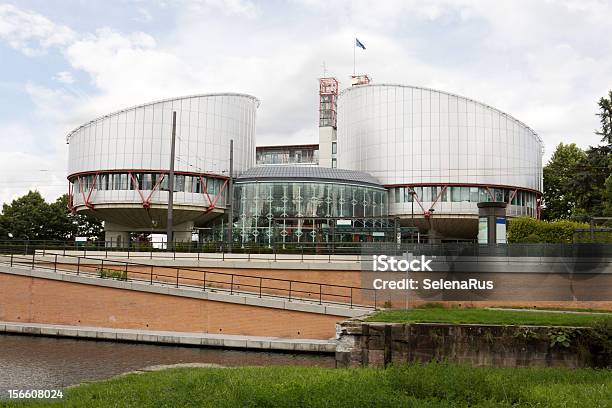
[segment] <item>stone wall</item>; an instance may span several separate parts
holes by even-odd
[[[610,361],[601,361],[601,357],[592,354],[593,345],[589,343],[588,328],[483,325],[420,323],[409,324],[395,323],[373,323],[352,320],[342,322],[337,325],[338,345],[336,351],[336,367],[358,367],[367,366],[382,367],[390,363],[446,361],[474,366],[519,367],[569,367],[574,368],[598,365],[610,365]],[[570,338],[569,347],[558,344],[551,344],[554,336],[560,334],[567,334]]]

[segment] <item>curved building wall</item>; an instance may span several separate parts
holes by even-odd
[[[236,223],[242,242],[256,242],[267,245],[273,242],[292,243],[301,242],[310,243],[331,241],[335,226],[337,235],[342,232],[340,227],[336,227],[337,220],[342,218],[352,232],[357,228],[363,233],[380,230],[386,226],[388,214],[387,193],[384,188],[347,181],[309,180],[269,180],[263,179],[259,181],[237,181],[235,185],[235,208],[237,219]]]
[[[255,165],[255,115],[259,102],[252,96],[240,94],[210,94],[184,97],[159,101],[126,109],[98,118],[79,127],[68,135],[69,157],[70,205],[77,211],[88,211],[122,230],[147,229],[165,229],[168,194],[168,176],[172,130],[172,113],[176,110],[175,187],[175,223],[195,222],[200,224],[215,215],[205,210],[219,212],[226,206],[227,180],[229,176],[230,139],[233,139],[234,174],[238,174]]]
[[[169,165],[172,123],[172,112],[177,111],[175,171],[206,173],[221,175],[226,174],[229,168],[229,149],[230,139],[234,139],[234,170],[237,174],[255,165],[255,116],[258,100],[252,96],[237,94],[210,94],[165,100],[130,108],[101,117],[79,127],[68,135],[69,149],[69,175],[93,171],[130,169],[167,170]]]
[[[391,215],[403,215],[412,213],[413,204],[405,189],[421,188],[421,193],[417,192],[414,212],[422,214],[434,205],[436,213],[477,215],[476,201],[494,201],[501,198],[510,204],[508,215],[526,214],[535,216],[535,202],[542,189],[542,142],[535,132],[517,119],[489,106],[467,98],[435,90],[399,85],[372,84],[348,88],[340,94],[338,104],[338,167],[367,172],[378,179],[391,190],[390,211]]]

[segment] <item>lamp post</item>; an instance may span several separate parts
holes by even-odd
[[[411,186],[409,194],[411,195],[411,225],[413,229],[415,228],[414,211],[414,201],[416,193],[412,187]],[[412,242],[414,239],[414,232],[413,230],[412,237]]]
[[[173,204],[174,182],[174,172],[175,152],[176,130],[176,111],[173,111],[172,116],[172,130],[171,145],[169,169],[168,180],[168,198],[167,221],[167,245],[166,249],[169,250],[171,244],[172,246],[174,242],[173,233]]]
[[[229,208],[227,229],[228,227],[228,252],[231,253],[232,252],[233,238],[233,229],[234,207],[233,199],[234,199],[233,192],[234,194],[233,187],[233,138],[230,141],[229,171],[228,194]]]

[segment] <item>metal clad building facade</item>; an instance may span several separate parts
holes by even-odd
[[[167,188],[172,128],[172,112],[177,111],[175,173],[175,204],[179,210],[178,223],[197,219],[207,207],[225,207],[225,194],[221,191],[229,175],[229,161],[230,139],[234,139],[234,172],[239,173],[255,165],[255,116],[259,101],[253,96],[227,93],[189,96],[150,103],[119,111],[93,120],[72,131],[67,137],[69,145],[69,174],[71,205],[78,210],[96,210],[99,217],[112,223],[132,227],[153,226],[149,229],[162,228],[165,223],[163,214],[124,212],[120,209],[154,208],[158,203],[164,209],[167,203]],[[181,206],[190,207],[191,214],[179,212]],[[114,211],[102,211],[105,207]]]
[[[389,189],[390,215],[406,216],[414,211],[422,218],[444,214],[455,217],[474,216],[478,213],[476,203],[480,201],[504,201],[508,203],[508,215],[537,215],[542,188],[542,141],[532,129],[514,118],[489,106],[467,98],[439,91],[411,86],[371,84],[347,89],[340,94],[338,105],[338,167],[368,172],[378,179]],[[462,227],[458,225],[445,232],[453,236],[452,230]]]

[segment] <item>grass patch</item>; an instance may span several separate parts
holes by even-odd
[[[108,406],[133,407],[151,406],[162,407],[351,407],[363,406],[416,407],[607,407],[612,399],[612,378],[610,371],[589,369],[526,369],[473,368],[439,363],[390,366],[386,369],[329,369],[313,367],[247,367],[232,369],[204,368],[180,368],[142,374],[133,374],[66,390],[64,405],[76,407],[104,407]],[[42,406],[45,402],[35,402],[27,405]]]
[[[592,327],[607,320],[612,320],[611,316],[604,314],[572,314],[523,311],[458,308],[446,308],[429,305],[423,308],[395,310],[386,310],[380,311],[368,317],[366,321],[377,322],[422,323],[482,324],[523,325]]]
[[[99,277],[105,279],[113,279],[127,281],[127,271],[125,270],[117,270],[105,268],[102,268],[98,267],[97,270],[99,274]]]
[[[514,306],[494,306],[492,307],[503,309],[512,309],[535,310],[542,310],[563,311],[582,312],[591,313],[595,313],[612,314],[612,310],[602,309],[580,308],[570,308],[550,307],[546,307]]]

